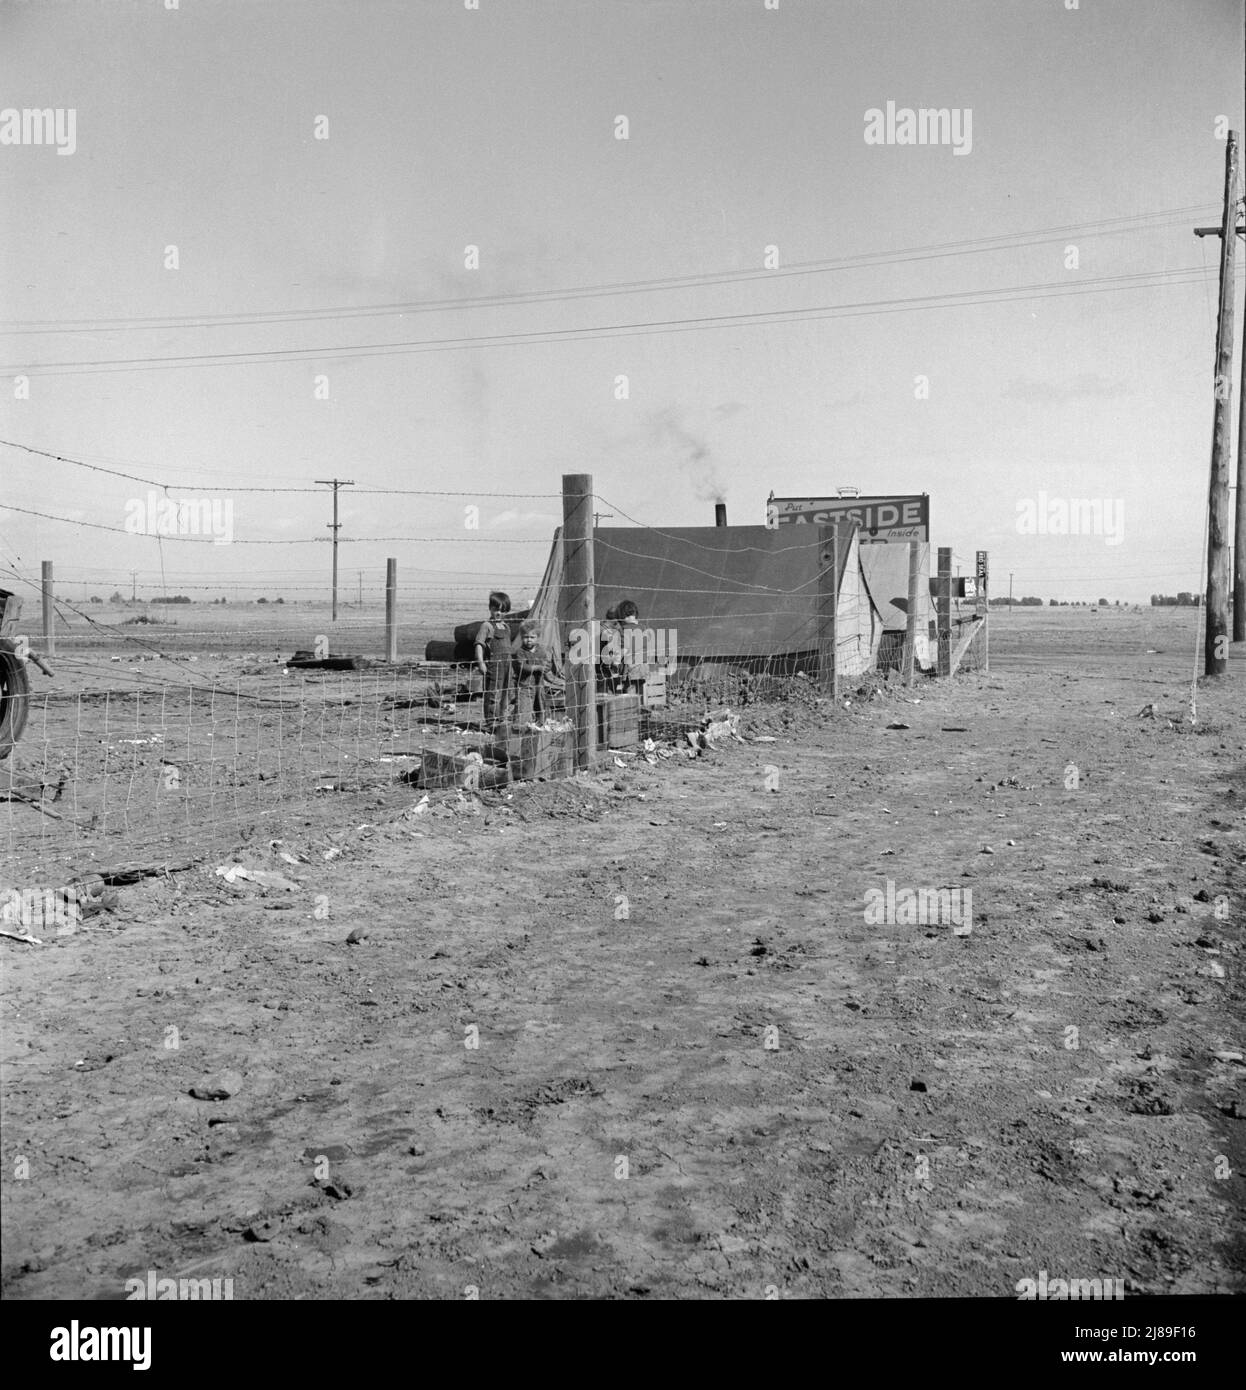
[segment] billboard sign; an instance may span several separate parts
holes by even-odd
[[[901,544],[913,541],[929,542],[929,495],[917,495],[819,498],[769,498],[766,511],[766,525],[771,528],[792,524],[831,524],[837,520],[855,522],[860,528],[860,543],[886,543]]]

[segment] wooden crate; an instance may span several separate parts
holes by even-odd
[[[632,748],[637,746],[640,740],[639,719],[642,698],[637,694],[616,694],[599,697],[597,704],[597,719],[598,747],[603,748]]]
[[[423,749],[417,784],[426,789],[475,786],[482,790],[505,785],[511,777],[506,765],[485,760],[482,764],[473,764],[463,752],[432,747]]]
[[[663,668],[653,668],[647,675],[643,684],[642,699],[643,708],[665,708],[667,704],[667,671]]]
[[[558,732],[534,731],[511,735],[506,742],[506,749],[512,780],[551,780],[572,775],[575,769],[575,730]]]

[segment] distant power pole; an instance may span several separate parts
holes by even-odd
[[[358,606],[362,611],[363,603],[363,570],[358,570]]]
[[[1227,674],[1229,629],[1228,610],[1230,583],[1228,540],[1229,526],[1229,465],[1231,424],[1234,293],[1237,210],[1238,156],[1236,133],[1229,131],[1226,146],[1224,198],[1221,228],[1220,292],[1215,361],[1213,429],[1208,510],[1207,597],[1204,642],[1204,672],[1206,676]]]
[[[136,570],[131,572],[132,580],[132,601],[136,601],[136,582],[137,574]]]
[[[1008,605],[1010,609],[1013,602],[1013,573],[1010,571],[1009,578],[1009,590]]]
[[[335,478],[330,480],[315,480],[318,485],[332,486],[333,492],[333,522],[327,527],[333,531],[332,546],[332,604],[331,621],[337,621],[338,567],[338,532],[340,528],[338,517],[338,492],[341,486],[353,485],[353,480],[340,480]]]

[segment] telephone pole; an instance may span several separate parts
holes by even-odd
[[[1233,642],[1246,642],[1246,445],[1243,440],[1246,435],[1246,341],[1241,356],[1241,379],[1239,383],[1239,399],[1236,488],[1233,592]],[[1238,235],[1246,231],[1246,227],[1238,227]]]
[[[1235,533],[1233,555],[1232,637],[1235,643],[1246,641],[1246,446],[1246,352],[1242,352],[1241,377],[1239,384],[1237,469],[1236,478]],[[1222,236],[1222,227],[1200,227],[1195,229],[1195,235],[1201,238],[1208,235]],[[1246,224],[1236,226],[1236,236],[1246,235]]]
[[[1215,363],[1213,428],[1208,513],[1207,597],[1204,642],[1204,676],[1227,674],[1229,629],[1228,610],[1230,583],[1228,542],[1229,526],[1229,468],[1231,424],[1235,258],[1237,217],[1238,150],[1235,132],[1229,131],[1226,146],[1224,200],[1221,226],[1220,291]]]
[[[333,522],[326,528],[332,530],[332,604],[331,621],[336,622],[337,618],[338,572],[338,534],[340,527],[338,516],[338,492],[341,486],[353,485],[354,480],[340,480],[335,478],[330,480],[315,480],[318,485],[332,486],[333,492]]]

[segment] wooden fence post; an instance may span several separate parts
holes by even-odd
[[[397,558],[388,558],[386,576],[386,644],[387,660],[391,663],[397,663]]]
[[[976,551],[977,588],[976,601],[976,612],[983,618],[982,641],[982,671],[989,674],[989,634],[990,630],[989,589],[989,558],[987,550]]]
[[[906,632],[903,656],[903,680],[906,687],[913,684],[915,672],[915,643],[917,627],[917,612],[919,603],[920,553],[920,542],[912,541],[908,544],[909,558],[906,627]]]
[[[946,547],[939,547],[937,553],[937,572],[936,603],[938,652],[937,659],[937,671],[940,678],[951,675],[951,584],[952,550]]]
[[[562,475],[563,510],[563,582],[558,598],[563,640],[571,652],[567,665],[567,713],[575,722],[575,769],[591,770],[596,761],[597,729],[596,692],[597,633],[595,623],[595,575],[593,555],[593,475]]]
[[[42,620],[44,644],[47,656],[55,655],[55,615],[53,603],[53,562],[44,560],[41,566],[42,590]]]
[[[830,691],[833,699],[838,695],[837,649],[838,563],[838,523],[819,525],[817,636],[818,643],[817,676],[819,686]]]

